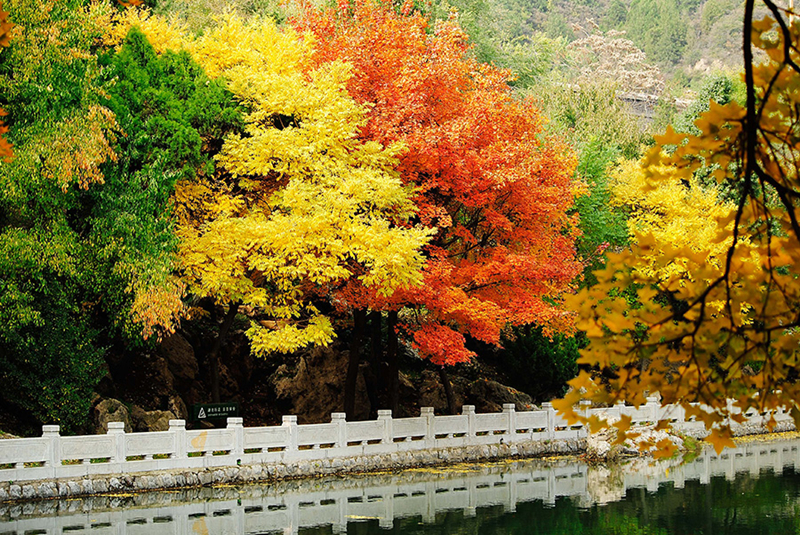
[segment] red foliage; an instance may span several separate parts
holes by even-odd
[[[466,36],[454,20],[438,24],[433,34],[425,33],[429,22],[419,14],[397,14],[388,3],[359,0],[354,4],[340,0],[337,8],[319,11],[307,5],[293,23],[298,30],[316,35],[316,61],[346,60],[355,66],[349,89],[354,98],[370,106],[369,118],[360,135],[387,145],[401,140],[408,148],[398,167],[406,183],[417,188],[418,223],[439,228],[427,252],[428,260],[423,287],[398,291],[387,304],[352,284],[338,296],[341,303],[396,309],[406,306],[416,310],[413,336],[415,348],[435,362],[451,364],[468,360],[471,354],[464,346],[464,334],[489,343],[499,343],[501,329],[510,324],[538,323],[557,330],[569,330],[572,322],[559,305],[559,298],[582,271],[575,255],[576,223],[567,213],[573,205],[575,157],[564,143],[543,137],[539,112],[530,102],[518,100],[509,88],[510,73],[475,61],[470,55]]]

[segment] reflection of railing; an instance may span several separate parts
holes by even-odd
[[[296,416],[284,416],[282,426],[243,428],[242,418],[229,418],[226,429],[186,430],[184,420],[171,420],[169,431],[142,433],[125,433],[122,422],[110,422],[107,435],[60,437],[58,426],[43,426],[43,437],[5,440],[0,441],[0,481],[26,481],[55,478],[74,478],[165,470],[200,470],[214,467],[317,460],[478,445],[583,438],[587,434],[582,425],[570,425],[556,413],[551,404],[545,403],[542,410],[516,412],[513,404],[505,404],[502,413],[476,414],[473,406],[464,406],[461,415],[435,417],[432,408],[422,408],[420,417],[393,419],[390,411],[380,411],[377,421],[347,422],[343,413],[332,413],[331,423],[298,425]],[[585,414],[628,415],[636,426],[666,418],[683,428],[702,427],[698,422],[686,422],[683,409],[668,406],[662,407],[654,397],[639,408],[620,405],[599,409],[583,408]],[[791,418],[779,411],[775,418],[782,422]],[[763,416],[754,413],[750,418],[759,424]]]
[[[335,478],[321,481],[291,482],[233,488],[187,490],[174,493],[141,495],[131,499],[139,502],[117,507],[112,496],[62,502],[42,502],[25,511],[21,505],[0,506],[0,518],[16,517],[8,521],[0,521],[0,533],[113,533],[117,534],[256,533],[272,532],[297,533],[298,528],[331,525],[335,533],[344,533],[348,522],[375,519],[381,527],[391,528],[395,519],[419,516],[424,523],[434,522],[436,513],[462,509],[467,516],[476,514],[476,508],[499,505],[509,512],[514,511],[518,503],[540,500],[553,505],[558,497],[570,497],[583,506],[609,501],[608,482],[601,497],[591,487],[592,469],[581,463],[563,460],[552,462],[534,460],[492,464],[472,470],[440,471],[435,472],[417,471],[344,479]],[[686,480],[698,480],[706,484],[713,475],[731,479],[739,472],[759,473],[764,468],[779,473],[787,464],[800,471],[799,441],[783,441],[769,444],[749,444],[717,455],[708,449],[693,461],[679,466],[675,461],[650,465],[645,462],[621,467],[619,477],[611,477],[616,493],[609,499],[619,499],[628,489],[644,487],[654,492],[660,484],[671,482],[681,488]],[[51,508],[51,516],[35,518],[37,508]]]

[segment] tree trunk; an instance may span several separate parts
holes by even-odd
[[[369,404],[369,419],[377,419],[377,412],[380,408],[380,385],[381,381],[379,376],[380,370],[379,361],[379,356],[381,340],[380,335],[380,312],[373,311],[368,314],[366,319],[369,329],[369,343],[370,347],[367,362],[368,366],[364,370],[364,376]],[[375,326],[376,324],[376,314],[378,331],[376,340]]]
[[[208,362],[211,369],[211,385],[212,403],[221,403],[220,392],[220,363],[219,354],[225,342],[238,310],[238,303],[232,303],[224,318],[217,337],[208,358]]]
[[[444,388],[449,414],[453,415],[457,414],[457,407],[455,407],[455,401],[453,393],[452,388],[448,375],[444,366],[439,367],[439,374],[440,380]]]
[[[369,314],[371,345],[370,364],[372,371],[371,375],[374,379],[373,385],[375,402],[372,406],[375,418],[377,416],[377,410],[387,408],[387,398],[385,390],[383,349],[382,328],[382,313],[379,311],[373,311]]]
[[[387,319],[387,347],[386,358],[388,366],[387,388],[388,398],[388,405],[391,410],[394,417],[399,417],[399,373],[398,350],[398,338],[396,330],[398,315],[397,311],[389,311]]]
[[[357,381],[360,359],[360,350],[364,336],[366,325],[366,310],[362,309],[353,310],[353,318],[354,322],[352,331],[348,364],[345,386],[344,399],[344,411],[348,420],[353,420],[355,413],[355,398]]]

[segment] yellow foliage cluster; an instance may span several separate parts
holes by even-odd
[[[351,75],[351,66],[337,61],[311,69],[312,38],[277,28],[272,20],[245,21],[231,14],[201,36],[193,38],[176,25],[142,11],[130,10],[113,22],[112,39],[121,40],[131,25],[138,25],[159,52],[180,45],[213,77],[225,78],[231,91],[246,111],[244,134],[228,136],[217,159],[220,168],[212,181],[205,176],[178,184],[175,199],[182,266],[189,289],[196,296],[213,298],[219,304],[241,304],[253,317],[248,333],[254,353],[289,352],[310,344],[325,345],[335,336],[331,322],[312,305],[310,298],[355,277],[384,296],[401,286],[420,284],[423,261],[420,251],[431,231],[404,224],[415,209],[394,167],[403,146],[386,147],[356,139],[360,127],[365,123],[365,109],[351,98],[344,87]]]
[[[720,269],[732,240],[730,235],[719,241],[716,220],[728,214],[735,207],[721,200],[717,189],[713,187],[703,187],[695,177],[686,177],[675,168],[660,166],[649,169],[651,175],[636,161],[625,160],[614,171],[611,187],[613,204],[626,208],[629,212],[628,227],[631,237],[652,235],[655,250],[653,254],[645,258],[635,267],[645,276],[662,280],[672,277],[693,277],[679,256],[675,257],[664,254],[669,250],[687,250],[699,255],[705,255],[705,261]],[[666,265],[661,262],[665,258],[671,259]]]

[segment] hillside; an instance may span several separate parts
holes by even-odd
[[[444,18],[453,6],[457,9],[463,22],[483,59],[497,61],[513,68],[507,57],[511,50],[519,51],[520,45],[538,48],[533,56],[540,59],[551,52],[542,45],[544,38],[564,43],[583,37],[593,31],[623,31],[662,71],[684,83],[714,71],[740,68],[742,4],[739,0],[580,0],[449,0],[433,6],[432,11],[437,18]]]

